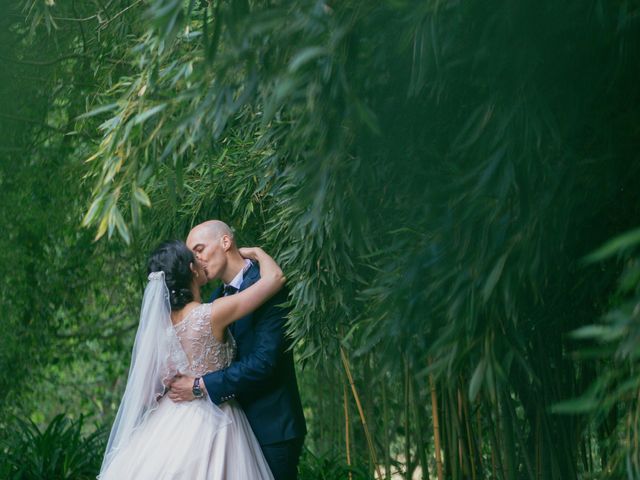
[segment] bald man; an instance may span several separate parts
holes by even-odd
[[[287,301],[288,292],[286,287],[257,310],[230,325],[229,329],[237,344],[236,360],[226,369],[207,374],[202,378],[209,399],[217,405],[234,398],[240,403],[256,436],[276,480],[293,480],[297,478],[297,467],[306,431],[306,426],[298,389],[290,343],[285,334],[285,323],[288,310],[280,305]],[[209,280],[220,279],[224,284],[214,292],[210,302],[223,295],[230,295],[247,288],[260,278],[259,266],[241,256],[235,242],[233,232],[223,221],[211,220],[194,227],[188,235],[186,243],[202,264]],[[195,378],[183,376],[172,381],[170,397],[175,401],[190,401],[194,399],[193,390]]]

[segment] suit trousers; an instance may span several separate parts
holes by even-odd
[[[266,445],[261,445],[262,450],[266,460],[273,474],[275,480],[297,480],[297,468],[302,450],[304,437]]]

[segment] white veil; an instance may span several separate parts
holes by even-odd
[[[118,451],[123,448],[130,439],[135,430],[158,405],[158,401],[165,391],[165,381],[171,378],[179,371],[184,372],[188,369],[189,363],[171,322],[169,292],[164,280],[164,271],[150,273],[144,295],[139,324],[134,343],[126,388],[111,431],[100,472],[100,476],[105,471]]]

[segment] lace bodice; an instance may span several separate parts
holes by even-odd
[[[194,376],[201,376],[208,372],[216,371],[227,367],[233,360],[236,350],[236,342],[231,334],[227,329],[225,341],[221,342],[216,339],[211,330],[211,313],[212,303],[200,305],[194,308],[185,316],[181,322],[173,326],[189,362],[189,372],[184,372]]]

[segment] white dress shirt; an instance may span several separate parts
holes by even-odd
[[[244,279],[244,275],[251,266],[252,264],[250,259],[244,259],[245,265],[241,271],[233,278],[229,284],[224,284],[224,287],[231,286],[239,290],[241,286]]]

